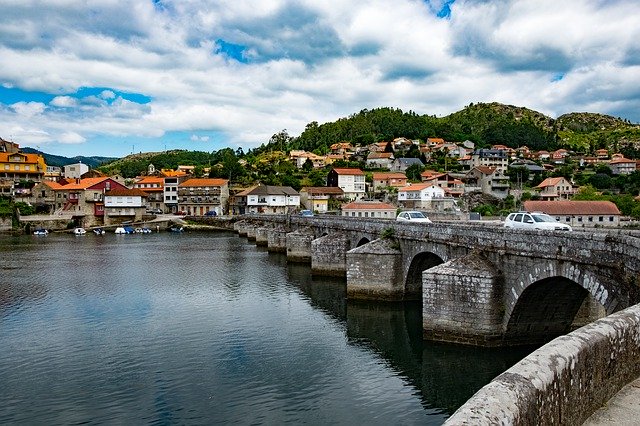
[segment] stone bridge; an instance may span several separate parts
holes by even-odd
[[[407,224],[386,220],[333,217],[255,216],[242,218],[233,225],[236,231],[272,251],[285,253],[289,262],[310,262],[313,274],[346,276],[348,298],[397,301],[421,299],[423,304],[423,335],[425,339],[490,346],[544,343],[598,317],[618,311],[640,302],[640,238],[631,235],[593,232],[534,232],[505,229],[499,226],[459,222],[451,223]]]

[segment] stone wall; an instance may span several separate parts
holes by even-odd
[[[0,217],[0,232],[7,232],[12,230],[12,218],[10,217]]]
[[[581,424],[625,385],[640,376],[640,305],[635,305],[556,339],[532,353],[480,390],[447,420],[446,425],[491,425],[498,424],[521,425],[546,424]]]

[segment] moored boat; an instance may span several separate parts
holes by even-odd
[[[96,228],[92,230],[95,235],[104,235],[105,233],[105,231],[101,228]]]
[[[36,229],[33,233],[33,235],[39,235],[41,236],[48,235],[48,230],[44,229]]]
[[[79,228],[75,228],[73,232],[76,235],[84,235],[86,234],[86,230],[84,228],[78,227]]]

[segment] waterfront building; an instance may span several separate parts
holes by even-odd
[[[395,172],[397,173],[374,172],[372,175],[373,192],[377,192],[388,187],[393,187],[397,188],[405,186],[407,182],[407,178],[404,173]]]
[[[13,191],[17,184],[23,181],[41,182],[43,180],[47,167],[43,156],[36,154],[28,154],[17,152],[0,152],[0,184],[1,194],[7,196],[14,196]],[[20,193],[21,196],[28,196],[29,194]]]
[[[142,220],[146,210],[146,203],[147,193],[139,189],[118,188],[106,191],[104,195],[104,225],[109,225],[120,224],[126,222],[138,222]]]
[[[178,209],[188,215],[201,216],[205,215],[209,212],[213,212],[217,215],[225,214],[228,207],[229,193],[228,180],[216,178],[191,178],[183,182],[178,185]]]
[[[164,210],[169,213],[176,213],[178,210],[178,185],[189,178],[185,172],[162,169],[160,173],[164,180],[163,188],[164,200]]]
[[[147,176],[139,179],[134,183],[133,188],[135,189],[139,189],[147,193],[147,210],[154,209],[159,209],[165,212],[164,197],[164,178],[156,176]]]
[[[292,213],[300,208],[300,194],[291,187],[285,186],[260,185],[243,191],[235,195],[235,202],[234,211],[240,214],[246,213],[259,214],[287,214]],[[239,207],[244,207],[245,211],[241,211]]]

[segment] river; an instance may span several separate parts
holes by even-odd
[[[478,389],[526,355],[531,349],[484,349],[421,341],[421,312],[419,304],[354,303],[345,299],[345,280],[312,278],[309,265],[287,264],[285,256],[268,252],[231,233],[204,233],[84,236],[53,234],[46,236],[0,236],[0,424],[276,424],[284,423],[335,424],[440,424]]]

